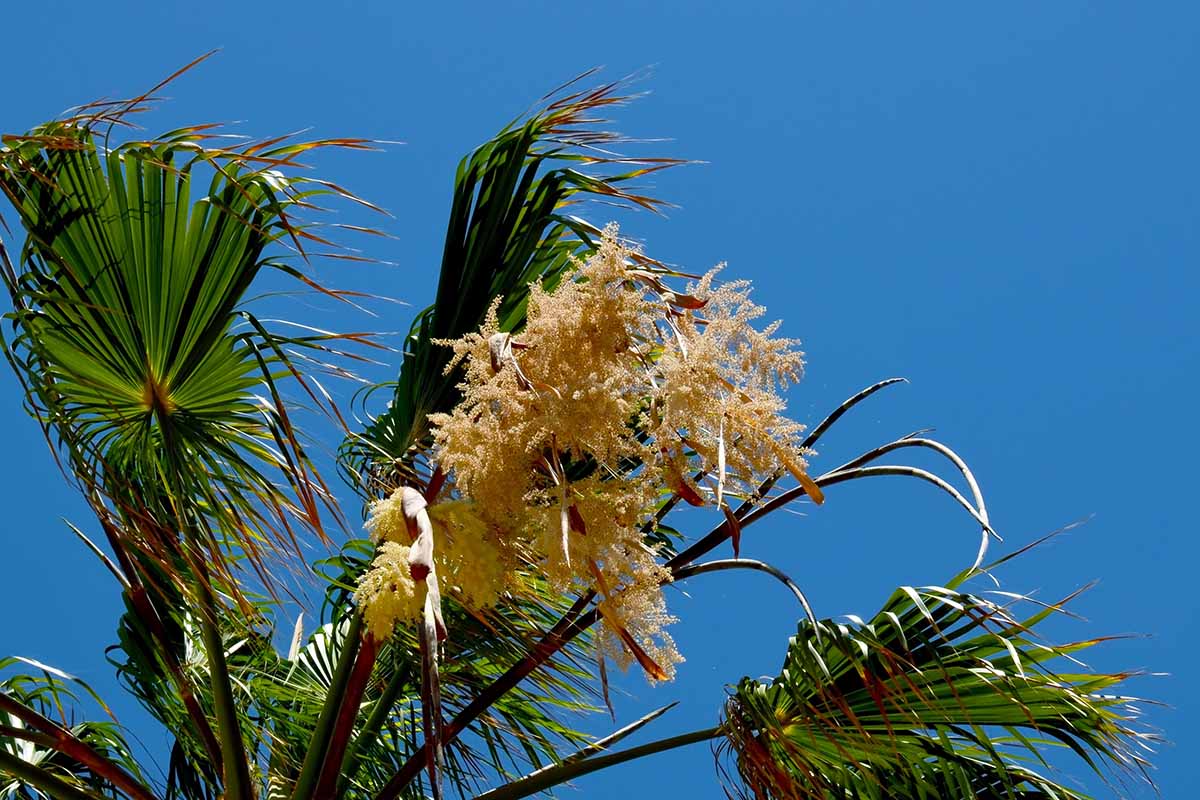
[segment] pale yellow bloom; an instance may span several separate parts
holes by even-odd
[[[520,563],[520,554],[496,534],[476,511],[474,503],[463,499],[435,504],[426,508],[433,527],[435,545],[433,558],[442,594],[450,596],[472,611],[481,612],[495,605],[506,591],[517,587],[514,574]],[[407,560],[411,555],[411,540],[403,508],[404,489],[400,489],[387,498],[372,503],[366,526],[380,548],[373,567],[361,580],[355,598],[370,618],[380,620],[374,632],[397,623],[417,620],[425,588],[413,581]]]
[[[421,618],[425,596],[424,584],[417,584],[411,577],[408,561],[410,547],[385,540],[379,547],[373,565],[361,576],[355,595],[355,603],[362,609],[368,631],[378,640],[382,641],[389,637],[397,624],[413,622]]]
[[[369,533],[373,542],[390,541],[407,545],[411,542],[403,509],[402,491],[398,490],[388,497],[371,503],[365,526]]]
[[[438,547],[435,557],[442,590],[471,610],[481,611],[496,605],[502,593],[511,587],[515,560],[511,554],[507,554],[488,526],[475,511],[474,504],[468,501],[451,501],[430,506],[428,510],[437,535]]]

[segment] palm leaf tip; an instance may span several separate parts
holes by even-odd
[[[988,599],[939,587],[899,589],[880,613],[864,624],[803,621],[790,643],[781,674],[769,683],[744,678],[727,702],[727,744],[742,787],[753,797],[879,797],[952,797],[1083,798],[1082,793],[1058,782],[1045,754],[1057,746],[1070,749],[1106,780],[1132,772],[1147,780],[1145,753],[1156,738],[1139,723],[1135,699],[1107,693],[1129,675],[1053,671],[1050,663],[1079,663],[1072,657],[1095,641],[1056,646],[1037,642],[1032,629],[1058,607],[1047,607],[1022,620]]]

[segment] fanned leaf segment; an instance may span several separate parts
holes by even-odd
[[[682,163],[674,158],[621,158],[604,149],[623,141],[619,135],[597,129],[596,110],[626,102],[629,98],[618,93],[621,84],[613,83],[588,90],[559,94],[526,119],[515,121],[463,160],[458,167],[435,302],[416,316],[404,346],[404,361],[387,411],[371,420],[362,433],[345,441],[340,460],[352,483],[370,499],[386,495],[406,478],[419,478],[419,456],[428,432],[427,415],[450,410],[459,399],[459,373],[444,374],[453,351],[433,341],[455,339],[478,329],[493,299],[504,298],[499,310],[500,330],[515,331],[523,325],[529,283],[541,280],[550,289],[571,266],[572,259],[592,252],[598,244],[600,229],[569,212],[569,207],[590,199],[653,210],[663,208],[665,202],[638,193],[628,184],[649,173]]]
[[[1055,671],[1055,667],[1079,665],[1072,657],[1097,641],[1049,645],[1035,639],[1032,629],[1062,605],[1045,606],[1025,619],[1014,615],[1011,606],[1028,600],[1005,593],[1006,605],[959,591],[961,578],[944,587],[901,588],[869,622],[801,622],[778,677],[768,683],[744,678],[727,703],[726,732],[745,796],[757,798],[954,798],[958,800],[1061,798],[1076,800],[1084,795],[1054,780],[1046,757],[1055,746],[1067,747],[1103,776],[1107,767],[1141,770],[1146,765],[1140,752],[1153,737],[1136,727],[1134,699],[1105,693],[1129,675]]]

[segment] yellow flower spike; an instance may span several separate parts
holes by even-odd
[[[380,642],[389,638],[396,624],[413,622],[420,618],[425,598],[425,590],[412,579],[408,565],[410,547],[390,541],[384,541],[371,567],[361,578],[354,596],[356,605],[363,610],[364,620],[370,633]]]

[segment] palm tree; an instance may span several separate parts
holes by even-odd
[[[140,765],[122,727],[77,716],[100,699],[83,683],[56,668],[13,658],[0,663],[0,798],[377,798],[440,796],[445,790],[493,799],[528,797],[595,770],[703,740],[718,744],[722,778],[729,792],[756,798],[1080,798],[1058,782],[1044,754],[1065,745],[1099,773],[1143,771],[1146,742],[1131,699],[1107,693],[1127,676],[1092,673],[1071,665],[1095,640],[1056,645],[1039,640],[1034,628],[1064,604],[1037,605],[1013,593],[992,601],[964,587],[1004,562],[984,563],[991,526],[977,482],[963,460],[944,444],[917,434],[886,443],[819,475],[809,475],[802,458],[842,416],[899,379],[883,380],[854,395],[811,429],[737,427],[736,409],[726,408],[713,424],[671,422],[672,395],[654,393],[702,366],[685,344],[706,336],[705,297],[684,292],[681,275],[574,214],[596,200],[657,211],[664,203],[632,188],[637,177],[681,162],[613,155],[620,138],[601,129],[597,113],[625,100],[617,83],[581,90],[572,82],[468,155],[458,168],[436,298],[411,324],[397,381],[358,396],[365,410],[385,391],[391,402],[359,428],[351,427],[319,380],[341,374],[374,340],[261,320],[246,298],[266,269],[341,301],[347,294],[318,285],[304,269],[313,246],[333,249],[337,226],[320,225],[318,202],[363,202],[336,184],[304,173],[298,159],[316,149],[370,147],[363,140],[225,142],[208,124],[113,143],[159,89],[127,101],[90,104],[0,146],[0,182],[25,238],[0,257],[12,305],[4,350],[56,457],[93,510],[108,552],[75,531],[112,573],[125,604],[110,657],[124,686],[173,738],[167,775],[154,778]],[[619,741],[660,717],[664,708],[591,742],[566,720],[608,694],[604,667],[586,667],[606,636],[655,680],[668,677],[654,637],[617,612],[626,586],[609,561],[580,558],[606,523],[586,505],[631,488],[651,493],[621,530],[645,569],[639,590],[652,599],[660,584],[710,572],[750,568],[787,584],[805,609],[776,678],[733,684],[723,717],[706,728],[619,750]],[[472,485],[469,465],[455,460],[453,420],[478,424],[496,402],[539,413],[569,402],[540,376],[557,368],[549,339],[535,339],[556,301],[574,319],[609,296],[657,316],[617,349],[649,377],[615,403],[618,458],[575,440],[570,416],[517,476],[530,490],[510,502],[532,529],[543,516],[562,552],[522,548],[496,597],[477,604],[445,564],[450,508],[495,535],[505,524]],[[953,498],[982,531],[977,562],[941,586],[901,587],[874,618],[841,623],[814,617],[800,588],[774,566],[737,555],[746,527],[790,502],[822,502],[825,489],[881,474],[917,477]],[[337,466],[380,528],[392,513],[407,561],[388,561],[389,534],[347,539],[311,567],[324,585],[316,630],[282,631],[279,567],[296,563],[304,539],[336,544],[321,520],[344,520],[296,422],[305,404],[332,419],[344,433]],[[365,578],[397,565],[418,603],[411,622],[373,613]],[[701,536],[687,536],[668,521],[680,500],[720,510],[719,523]],[[968,491],[927,470],[883,461],[912,447],[940,454]],[[770,400],[726,365],[707,391],[752,405]],[[608,285],[588,271],[606,252],[620,279]],[[492,380],[508,380],[508,395],[477,405]],[[703,559],[731,539],[735,558]],[[681,368],[664,380],[675,347]]]

